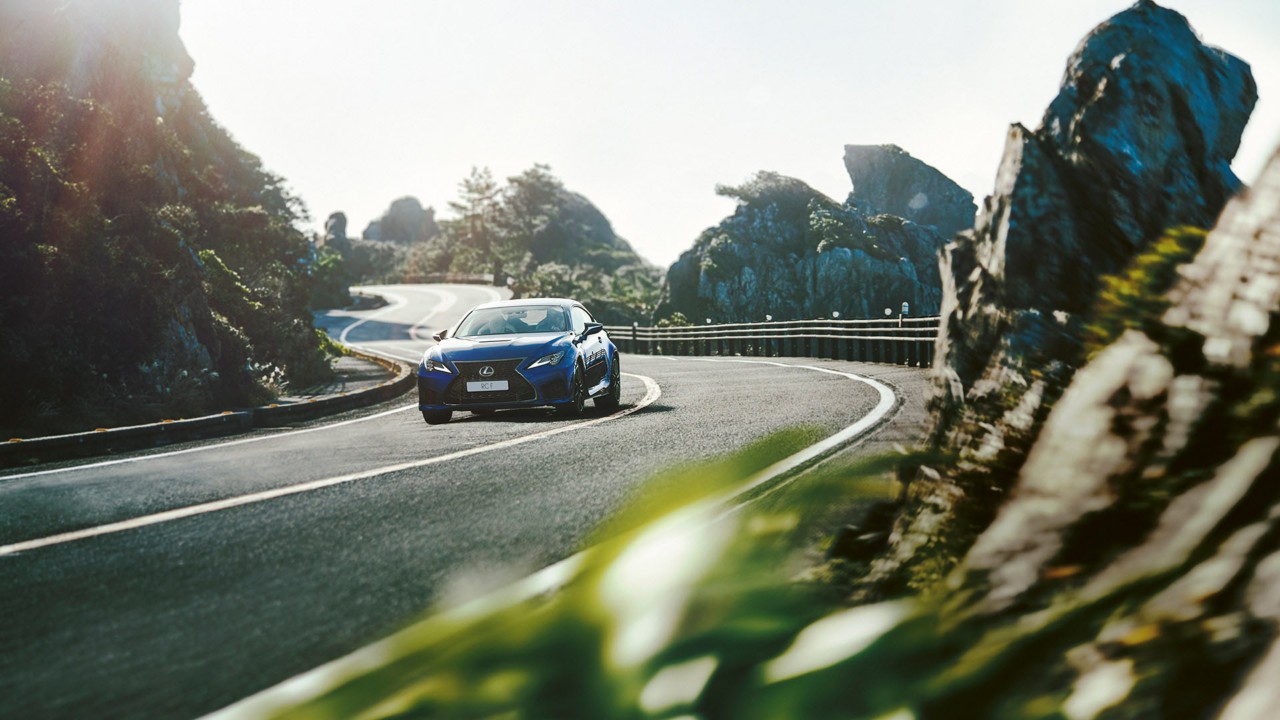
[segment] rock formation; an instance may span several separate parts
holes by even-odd
[[[352,248],[351,241],[347,234],[347,218],[344,212],[335,212],[330,214],[325,223],[325,229],[318,246],[334,249],[344,257],[349,255]]]
[[[881,317],[886,307],[897,313],[905,301],[915,314],[937,314],[941,298],[936,255],[946,238],[935,228],[878,209],[900,210],[943,225],[972,225],[971,197],[939,172],[892,146],[847,146],[846,162],[856,186],[848,204],[837,203],[797,179],[763,171],[742,187],[721,187],[718,191],[740,201],[735,213],[707,231],[670,267],[662,299],[654,316],[659,320],[678,312],[690,318],[709,318],[723,322],[763,321],[767,315],[779,320],[829,317],[836,311],[843,317]],[[924,202],[913,198],[928,194],[936,200]]]
[[[424,241],[439,234],[440,229],[435,220],[435,210],[431,207],[424,208],[419,200],[411,196],[407,196],[395,200],[379,219],[369,222],[362,234],[362,238],[368,240],[394,242],[402,244],[411,244]]]
[[[854,187],[847,201],[867,214],[891,214],[921,225],[931,226],[941,235],[948,238],[961,231],[972,228],[976,211],[972,195],[938,170],[913,157],[895,145],[845,145],[844,163]]]
[[[937,379],[935,444],[950,462],[922,469],[908,487],[907,503],[894,529],[891,551],[877,563],[867,582],[869,595],[898,593],[913,583],[927,584],[943,572],[985,523],[1022,462],[1049,409],[1083,359],[1081,339],[1101,276],[1117,273],[1166,229],[1183,225],[1210,227],[1225,201],[1241,186],[1228,167],[1257,96],[1248,65],[1223,51],[1203,45],[1182,15],[1144,0],[1093,30],[1070,58],[1061,90],[1036,131],[1012,126],[993,195],[985,200],[975,228],[946,246],[942,258],[943,326],[934,369]]]
[[[1079,371],[1052,410],[1021,471],[1008,501],[922,611],[882,642],[900,655],[883,677],[859,676],[862,683],[923,689],[897,700],[919,710],[914,717],[950,717],[958,706],[974,717],[1058,715],[1071,718],[1216,717],[1232,720],[1270,720],[1280,713],[1280,474],[1280,369],[1275,350],[1280,344],[1280,159],[1276,153],[1254,187],[1229,204],[1195,260],[1181,269],[1181,278],[1167,296],[1169,308],[1143,329],[1131,329]]]

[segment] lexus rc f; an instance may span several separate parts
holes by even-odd
[[[569,416],[582,413],[589,398],[606,413],[615,410],[620,404],[621,378],[618,350],[584,306],[574,300],[540,298],[487,303],[473,308],[457,325],[436,335],[437,344],[425,352],[417,372],[420,410],[427,424],[447,423],[455,410],[485,414],[501,409],[550,406]]]

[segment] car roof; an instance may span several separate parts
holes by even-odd
[[[575,300],[563,298],[528,298],[524,299],[518,299],[499,301],[478,305],[473,309],[483,309],[503,307],[512,307],[536,305],[552,305],[566,308],[576,305],[581,305],[581,303]]]

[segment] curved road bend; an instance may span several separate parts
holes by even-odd
[[[446,426],[427,427],[406,399],[290,431],[271,431],[169,451],[0,475],[0,718],[190,718],[210,712],[385,636],[418,615],[429,603],[513,579],[574,553],[595,526],[653,471],[725,452],[776,430],[804,423],[835,431],[854,422],[875,404],[877,394],[865,384],[825,373],[770,365],[624,356],[623,412],[606,418],[591,410],[584,419],[566,420],[542,411],[512,411],[481,419],[461,412]],[[378,310],[323,320],[351,343],[415,360],[434,333],[495,290],[470,286],[394,286],[385,290],[405,299]],[[918,420],[922,371],[830,361],[785,360],[880,376],[904,389],[909,402],[881,436]],[[653,398],[655,384],[661,395],[638,412],[622,414]],[[203,512],[213,502],[233,506]]]

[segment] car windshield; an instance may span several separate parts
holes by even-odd
[[[473,336],[496,335],[548,332],[563,332],[567,330],[567,323],[564,310],[559,307],[553,306],[528,305],[476,309],[462,321],[456,333],[457,336]]]

